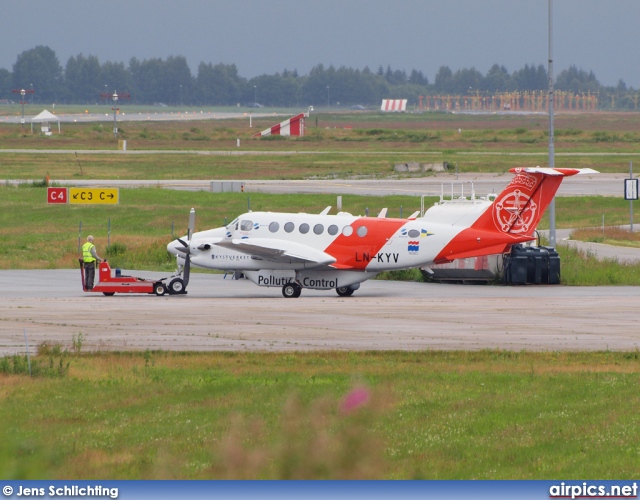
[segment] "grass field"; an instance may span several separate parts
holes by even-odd
[[[95,235],[99,254],[106,251],[109,221],[111,225],[110,243],[125,247],[126,251],[110,258],[112,265],[132,269],[170,270],[175,268],[175,260],[166,250],[167,242],[186,233],[190,207],[195,207],[197,212],[196,230],[222,226],[247,210],[284,211],[296,210],[318,213],[327,206],[336,204],[336,197],[332,195],[285,195],[195,192],[169,190],[157,188],[120,189],[120,205],[46,205],[46,189],[24,185],[20,187],[0,187],[0,236],[12,242],[9,246],[0,247],[0,269],[33,268],[73,268],[77,266],[79,229],[82,222],[82,240],[89,234]],[[343,195],[343,208],[357,214],[364,214],[367,207],[374,214],[384,207],[389,207],[389,215],[399,216],[401,206],[405,217],[420,209],[420,198],[407,196],[369,197]]]
[[[380,113],[320,113],[308,118],[305,138],[274,136],[260,139],[252,138],[253,134],[279,121],[282,117],[255,118],[253,128],[249,128],[248,119],[159,122],[121,122],[119,138],[128,140],[128,150],[163,150],[203,152],[262,152],[250,156],[186,154],[182,155],[87,155],[25,154],[3,153],[0,157],[0,178],[25,179],[42,179],[46,174],[55,179],[77,178],[100,179],[226,179],[297,179],[315,177],[345,177],[359,175],[383,177],[393,175],[393,164],[414,161],[425,163],[446,161],[457,166],[459,172],[504,172],[515,166],[545,165],[547,161],[547,122],[545,116],[499,115],[470,116],[435,113],[393,115]],[[633,113],[560,115],[556,120],[555,149],[559,153],[576,155],[556,158],[556,167],[591,167],[604,172],[625,172],[640,150],[640,114]],[[64,123],[62,135],[43,136],[0,121],[0,142],[5,149],[117,150],[117,141],[113,136],[110,123]],[[508,152],[533,154],[534,156],[515,157],[503,155]],[[604,153],[603,156],[584,156],[592,152]],[[236,144],[238,138],[242,142],[239,149]]]
[[[68,372],[33,377],[0,373],[0,419],[3,423],[0,442],[0,476],[6,479],[151,478],[219,479],[223,478],[330,479],[381,478],[406,479],[538,479],[575,478],[630,479],[636,477],[640,437],[637,412],[640,365],[637,353],[540,353],[486,351],[478,352],[453,352],[185,353],[152,352],[138,353],[67,354]],[[40,355],[39,363],[58,365],[58,356],[50,347]]]
[[[81,334],[72,339],[72,353],[54,345],[42,346],[32,363],[33,377],[27,375],[27,360],[20,356],[0,359],[0,477],[11,479],[540,479],[575,478],[630,479],[636,477],[640,439],[637,411],[640,367],[638,352],[540,353],[494,351],[456,352],[175,353],[171,352],[84,353]],[[305,139],[254,140],[250,136],[280,119],[258,119],[249,130],[247,120],[122,124],[121,132],[131,149],[234,150],[240,137],[243,149],[267,152],[249,157],[190,155],[110,155],[0,154],[0,178],[184,179],[341,177],[355,175],[388,176],[395,162],[445,160],[457,163],[460,171],[503,172],[514,166],[546,163],[546,116],[502,116],[345,114],[312,114]],[[197,207],[197,229],[218,226],[248,209],[317,212],[335,203],[335,196],[194,193],[156,189],[122,189],[119,206],[48,206],[42,187],[1,187],[0,197],[0,269],[76,267],[79,225],[83,235],[95,234],[99,253],[106,254],[107,228],[111,223],[112,264],[123,268],[165,270],[175,267],[164,247],[171,237],[185,233],[189,208]],[[556,151],[612,153],[608,156],[559,156],[555,165],[592,167],[605,172],[626,172],[640,141],[640,115],[629,113],[595,115],[561,115],[556,118]],[[2,149],[117,149],[107,124],[63,124],[63,135],[47,138],[22,132],[18,125],[0,124]],[[579,228],[585,239],[595,238],[604,213],[609,226],[628,222],[628,204],[617,198],[559,198],[556,203],[558,227]],[[563,282],[571,284],[640,284],[640,265],[628,266],[561,248]],[[419,209],[419,198],[343,196],[344,209],[358,215],[388,206],[392,217]],[[510,157],[499,154],[506,151],[535,152],[539,157]],[[56,112],[82,112],[82,108],[56,108]],[[621,241],[623,236],[607,232],[610,240]],[[296,151],[324,151],[313,155],[298,155]],[[493,155],[460,154],[471,151],[497,153]],[[150,111],[126,106],[126,113]]]
[[[571,235],[572,239],[600,243],[617,246],[640,247],[640,234],[634,230],[633,233],[626,229],[606,227],[604,228],[588,228],[576,230]]]
[[[108,257],[114,266],[130,269],[173,270],[176,262],[166,251],[166,244],[175,237],[185,235],[189,209],[195,206],[197,215],[196,230],[218,227],[250,209],[256,211],[300,211],[318,213],[329,205],[335,206],[336,200],[334,195],[265,194],[190,192],[156,188],[120,189],[120,205],[47,205],[45,188],[25,184],[18,187],[0,186],[0,237],[13,244],[0,247],[0,269],[37,268],[73,268],[77,266],[79,230],[82,223],[82,240],[90,233],[97,238],[98,252],[107,255],[107,242],[114,246],[114,253]],[[605,213],[608,227],[628,222],[628,203],[622,199],[607,197],[563,197],[556,200],[557,227],[580,229],[598,227]],[[385,207],[389,207],[389,216],[399,217],[401,207],[404,218],[421,207],[419,198],[406,196],[367,196],[343,195],[343,210],[362,215],[369,209],[370,214],[375,214]],[[542,220],[540,230],[548,227],[547,217]],[[437,199],[425,200],[427,207]],[[635,284],[635,273],[631,273],[631,283]]]

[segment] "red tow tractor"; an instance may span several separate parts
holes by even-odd
[[[150,280],[131,276],[121,275],[119,268],[114,272],[106,261],[100,262],[98,273],[98,281],[91,290],[85,288],[84,262],[79,258],[83,290],[85,292],[97,292],[102,293],[106,296],[112,296],[116,293],[139,293],[154,294],[158,296],[162,296],[168,293],[173,295],[178,294],[186,294],[186,286],[184,281],[177,275],[172,276],[158,280]],[[165,283],[170,280],[168,284]]]

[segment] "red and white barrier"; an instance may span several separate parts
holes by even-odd
[[[388,112],[397,112],[406,111],[407,99],[382,99],[381,111]]]
[[[304,118],[307,116],[304,112],[293,117],[254,135],[253,137],[274,135],[291,136],[304,136]]]

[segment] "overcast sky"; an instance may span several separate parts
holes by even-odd
[[[103,0],[14,0],[2,2],[0,20],[0,67],[11,70],[19,54],[38,45],[46,45],[55,51],[63,68],[71,55],[96,55],[100,61],[128,62],[133,57],[140,59],[181,55],[186,57],[194,75],[200,62],[235,63],[241,76],[248,77],[296,69],[302,75],[318,64],[376,69],[380,66],[409,71],[421,70],[432,84],[439,66],[446,65],[453,70],[474,67],[484,74],[495,63],[505,66],[510,73],[528,64],[548,66],[548,0]],[[614,85],[621,79],[629,86],[640,88],[640,0],[554,0],[553,6],[555,74],[571,65],[595,73],[601,84]]]

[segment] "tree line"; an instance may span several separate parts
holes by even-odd
[[[132,103],[146,104],[161,103],[172,105],[243,105],[256,102],[269,106],[304,107],[311,105],[320,106],[378,105],[385,98],[407,98],[410,104],[417,104],[419,96],[489,94],[504,92],[544,91],[548,88],[548,73],[543,65],[528,65],[511,73],[503,66],[495,64],[484,74],[472,67],[453,71],[447,66],[440,67],[432,83],[420,70],[404,71],[380,66],[377,70],[317,65],[306,75],[300,75],[294,69],[248,79],[240,76],[235,64],[215,64],[200,62],[194,76],[184,56],[140,60],[133,57],[126,66],[123,62],[100,62],[96,56],[80,54],[70,57],[63,68],[53,50],[46,46],[37,46],[18,55],[12,70],[0,69],[0,99],[19,100],[12,91],[23,88],[36,90],[33,100],[40,102],[89,104],[99,102],[114,91],[130,93]],[[638,102],[638,95],[620,79],[616,87],[605,87],[599,83],[594,73],[571,66],[558,74],[555,80],[555,89],[576,94],[601,94],[600,107],[614,106],[618,109],[636,109]],[[615,99],[601,98],[616,95]]]

